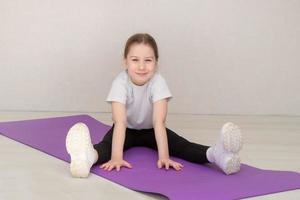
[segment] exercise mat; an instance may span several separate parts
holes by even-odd
[[[136,147],[130,149],[124,153],[124,159],[133,165],[133,169],[122,168],[120,172],[115,171],[109,172],[103,170],[96,166],[91,169],[91,172],[133,190],[160,194],[174,200],[187,199],[191,200],[196,199],[237,199],[267,194],[296,189],[300,189],[300,173],[285,171],[263,170],[243,164],[239,173],[229,176],[225,175],[218,169],[210,165],[201,165],[192,163],[176,158],[173,159],[182,163],[184,167],[182,171],[158,169],[156,165],[157,159],[157,152],[153,150],[142,147]],[[71,126],[78,122],[83,122],[89,127],[93,144],[98,143],[109,129],[110,127],[87,115],[77,115],[63,117],[7,122],[0,122],[0,133],[7,137],[27,145],[65,161],[70,163],[70,158],[65,149],[65,139],[68,131]],[[66,168],[66,176],[69,176],[69,172]]]

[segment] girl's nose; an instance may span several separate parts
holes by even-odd
[[[144,69],[145,67],[145,63],[144,62],[140,62],[139,67],[139,69]]]

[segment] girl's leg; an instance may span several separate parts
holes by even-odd
[[[201,164],[210,162],[215,164],[227,175],[235,173],[240,170],[240,161],[239,152],[242,147],[242,138],[240,130],[235,124],[231,123],[227,123],[221,128],[220,136],[215,144],[211,147],[206,146],[198,144],[192,143],[183,138],[179,136],[171,130],[167,129],[168,138],[170,155],[178,157],[188,161],[197,163]]]
[[[209,147],[204,145],[193,143],[180,136],[171,130],[167,128],[166,128],[168,143],[169,152],[170,156],[174,156],[192,162],[200,164],[207,163],[209,162],[206,156],[206,153]],[[140,134],[138,134],[142,137],[140,138],[139,145],[144,146],[157,150],[157,145],[156,143],[154,129],[146,129],[144,130],[140,130]]]
[[[94,149],[97,151],[98,157],[97,161],[93,164],[102,164],[109,161],[111,159],[112,139],[113,136],[114,124],[111,129],[107,132],[103,139],[99,143],[94,145]],[[124,151],[136,145],[138,138],[137,139],[138,136],[135,131],[135,130],[127,128],[126,130],[126,134],[124,144]]]
[[[97,161],[93,164],[101,164],[106,162],[110,160],[111,159],[111,155],[112,139],[113,132],[114,126],[112,126],[112,127],[106,134],[102,140],[97,144],[96,144],[93,146],[96,151],[97,151],[98,157]]]
[[[174,156],[195,163],[202,164],[207,163],[209,162],[207,158],[206,153],[209,148],[209,146],[207,146],[191,142],[184,138],[180,136],[171,130],[167,128],[168,143],[170,156]]]
[[[167,133],[168,141],[169,152],[170,156],[178,157],[188,161],[200,164],[209,163],[213,163],[217,165],[224,173],[228,174],[237,173],[240,169],[240,159],[238,154],[242,147],[242,140],[241,133],[238,127],[232,123],[226,123],[222,128],[220,135],[215,145],[211,147],[203,145],[190,142],[184,138],[180,136],[168,128],[166,129]],[[150,129],[143,132],[143,137],[144,145],[153,149],[157,150],[157,147],[154,133],[154,129]]]
[[[72,126],[67,135],[66,140],[66,148],[71,157],[70,169],[72,176],[82,178],[89,176],[90,168],[95,164],[100,164],[109,161],[111,157],[111,151],[113,130],[114,126],[108,131],[101,142],[93,146],[92,144],[88,127],[83,123],[78,123]],[[124,151],[131,147],[135,145],[134,140],[135,142],[135,136],[130,129],[126,129],[126,135],[124,145]]]

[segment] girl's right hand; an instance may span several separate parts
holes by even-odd
[[[115,159],[116,160],[111,159],[111,160],[101,165],[100,168],[105,169],[103,170],[109,171],[113,170],[115,167],[117,171],[120,171],[121,167],[126,167],[131,169],[132,168],[131,164],[126,161],[122,159],[119,160]]]

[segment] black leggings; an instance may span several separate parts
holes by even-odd
[[[210,146],[206,146],[190,142],[184,138],[178,135],[170,129],[166,128],[167,133],[168,143],[169,152],[170,156],[174,156],[188,161],[201,164],[210,162],[207,160],[206,153],[209,147]],[[157,150],[157,146],[155,138],[154,130],[153,128],[149,129],[145,129],[139,130],[127,128],[126,131],[126,135],[124,145],[124,151],[128,150],[129,148],[138,146],[147,147],[152,149]],[[112,140],[114,125],[106,134],[103,139],[100,143],[94,145],[94,147],[98,153],[99,157],[98,161],[94,164],[101,164],[106,162],[111,159]]]

